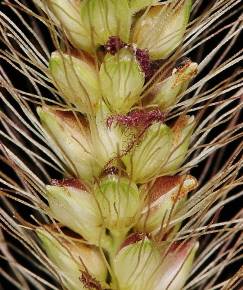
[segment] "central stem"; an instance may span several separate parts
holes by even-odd
[[[114,270],[114,260],[116,255],[125,239],[127,234],[128,230],[127,228],[123,229],[118,229],[120,230],[115,229],[111,231],[111,238],[112,242],[110,247],[109,250],[110,265],[113,270]],[[119,290],[119,286],[117,280],[117,278],[114,273],[111,274],[112,278],[111,289],[118,290]]]

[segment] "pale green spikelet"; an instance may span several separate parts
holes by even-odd
[[[37,108],[37,110],[43,125],[46,129],[50,136],[51,141],[56,151],[64,157],[65,161],[70,163],[70,167],[75,171],[75,174],[88,181],[93,179],[93,176],[98,176],[100,169],[94,157],[91,153],[90,142],[90,132],[85,119],[82,117],[78,119],[75,116],[72,112],[63,112],[46,106]]]
[[[90,59],[83,57],[76,57],[66,54],[61,54],[58,52],[53,52],[49,64],[49,69],[54,82],[58,89],[64,97],[66,101],[69,101],[76,106],[79,111],[84,113],[89,112],[95,111],[98,105],[101,96],[99,90],[98,74],[95,67],[94,63],[92,63],[92,58]]]
[[[67,238],[63,235],[59,235],[54,232],[45,230],[41,228],[36,230],[38,236],[41,242],[42,247],[44,248],[50,259],[57,267],[64,279],[64,283],[68,289],[75,290],[86,289],[86,285],[83,284],[79,276],[87,272],[94,280],[98,279],[102,285],[106,285],[105,280],[107,275],[107,271],[101,256],[97,248],[88,246],[80,242],[76,242],[70,243]]]
[[[168,3],[162,3],[159,5],[151,7],[146,15],[140,19],[138,19],[133,31],[133,42],[137,44],[140,48],[149,50],[149,53],[152,59],[160,59],[168,57],[172,52],[181,42],[183,38],[189,18],[190,14],[191,6],[191,0],[176,0],[174,1],[168,1]]]
[[[125,42],[129,42],[129,36],[131,24],[131,10],[128,3],[128,0],[122,0],[118,1],[114,0],[85,0],[81,2],[81,11],[80,9],[81,20],[84,26],[86,32],[86,36],[95,47],[98,47],[99,45],[103,45],[108,41],[109,37],[114,35],[118,37]]]
[[[71,182],[68,186],[62,185],[47,185],[46,190],[47,198],[50,210],[50,214],[57,220],[77,233],[83,236],[89,243],[98,245],[101,237],[102,238],[104,230],[102,227],[102,218],[100,217],[99,210],[93,195],[85,189],[81,187],[74,187]]]
[[[185,204],[186,199],[188,192],[196,188],[197,186],[197,182],[195,178],[189,175],[186,176],[180,175],[176,176],[165,176],[157,178],[152,186],[144,185],[140,190],[145,191],[145,198],[144,207],[142,211],[142,214],[136,225],[136,229],[140,232],[143,232],[155,234],[161,229],[162,222],[169,218],[169,214],[170,214],[173,208],[174,213]]]
[[[178,100],[178,96],[182,93],[187,89],[188,85],[192,79],[196,74],[198,65],[192,62],[187,58],[184,63],[177,68],[174,69],[169,77],[160,82],[156,83],[152,87],[149,91],[147,96],[146,96],[144,101],[147,105],[152,104],[158,105],[162,110],[166,110],[170,107],[176,104]]]
[[[198,247],[198,244],[191,243],[179,245],[173,245],[163,260],[162,254],[160,249],[154,247],[153,243],[149,239],[145,238],[140,241],[134,241],[134,242],[124,246],[118,253],[116,258],[114,267],[121,290],[125,290],[153,289],[157,290],[162,289],[178,290],[182,288],[185,281],[185,278],[191,270],[193,258]]]
[[[119,113],[125,113],[129,112],[132,106],[139,101],[140,97],[139,97],[142,91],[145,79],[144,78],[144,74],[141,70],[134,55],[127,49],[123,48],[114,56],[107,54],[101,66],[99,74],[101,83],[101,87],[102,95],[112,111]]]
[[[166,163],[166,159],[168,158],[170,150],[172,146],[172,135],[171,131],[169,127],[163,124],[154,124],[148,128],[140,143],[130,152],[123,157],[123,161],[126,167],[127,171],[132,178],[134,180],[139,183],[143,183],[150,180],[160,172],[163,167],[163,163],[167,164]]]
[[[237,261],[240,247],[238,239],[242,221],[240,214],[227,221],[219,219],[221,209],[242,195],[236,189],[243,181],[238,175],[242,162],[239,157],[242,149],[238,147],[222,165],[225,147],[231,142],[237,142],[241,136],[238,120],[240,108],[239,99],[242,94],[237,72],[221,82],[212,79],[242,59],[239,53],[227,55],[240,30],[241,19],[215,31],[220,23],[219,14],[228,21],[237,13],[233,9],[237,5],[230,0],[222,1],[217,0],[200,15],[202,1],[180,0],[157,1],[152,0],[33,0],[37,8],[13,0],[12,12],[19,15],[16,6],[42,23],[50,35],[42,35],[38,25],[27,29],[26,35],[4,15],[0,20],[4,28],[0,30],[4,45],[1,58],[28,79],[28,92],[15,87],[3,69],[1,79],[6,95],[1,94],[1,160],[4,165],[0,172],[0,198],[4,205],[0,212],[0,219],[3,223],[3,235],[0,230],[0,254],[9,262],[10,275],[5,269],[2,275],[19,289],[28,289],[103,290],[167,290],[228,289],[237,279],[221,282],[221,273],[226,266]],[[228,33],[214,49],[202,57],[207,50],[204,45],[213,35],[219,37],[225,29]],[[17,201],[30,208],[25,212],[14,205]],[[4,241],[10,237],[17,240],[16,245]],[[19,17],[25,30],[28,25],[24,17]],[[27,260],[27,267],[21,265],[19,256]],[[229,50],[220,50],[229,41]],[[17,248],[25,246],[26,254]],[[215,61],[218,52],[223,54]]]
[[[51,12],[55,17],[54,21],[55,21],[57,25],[59,24],[63,27],[66,34],[68,38],[76,48],[87,50],[89,50],[92,48],[92,44],[91,39],[87,38],[87,34],[80,15],[81,1],[73,0],[49,0],[44,2],[44,7],[47,6]]]

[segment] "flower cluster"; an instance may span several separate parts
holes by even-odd
[[[46,186],[46,198],[48,202],[48,214],[60,224],[78,234],[78,240],[48,227],[38,229],[37,234],[47,255],[61,274],[63,284],[69,289],[160,290],[166,289],[177,290],[183,286],[189,274],[198,244],[194,241],[175,242],[180,225],[171,223],[174,215],[186,202],[187,194],[197,186],[197,180],[188,174],[178,174],[180,167],[185,160],[195,124],[194,116],[182,115],[172,124],[167,124],[166,115],[177,102],[180,96],[196,73],[198,65],[189,60],[185,61],[179,66],[175,64],[173,70],[165,78],[156,80],[156,73],[150,71],[155,61],[166,58],[176,49],[183,39],[189,17],[191,4],[190,0],[179,0],[163,2],[149,0],[68,0],[46,0],[47,8],[56,25],[64,29],[67,38],[74,48],[64,51],[56,51],[51,54],[48,74],[58,92],[68,106],[67,110],[57,107],[44,105],[38,108],[38,113],[47,137],[54,151],[58,154],[73,176],[62,180],[53,180],[51,184]]]

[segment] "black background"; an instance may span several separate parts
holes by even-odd
[[[27,91],[32,90],[25,78],[19,74],[16,73],[10,66],[5,63],[1,63],[6,71],[8,72],[11,79],[16,87]],[[232,203],[221,211],[219,219],[222,221],[228,220],[236,214],[242,207],[242,204],[239,200]],[[239,141],[237,141],[229,145],[228,145],[223,155],[219,164],[219,168],[224,165],[224,163],[238,145]],[[228,278],[237,271],[242,263],[239,261],[225,270],[221,276],[219,280],[224,280]],[[221,38],[223,35],[219,35],[208,42],[207,47],[204,51],[202,57],[212,50]],[[42,35],[45,39],[48,44],[49,42],[50,51],[54,50],[51,40],[47,31],[44,26],[41,26]],[[225,77],[229,76],[235,69],[238,69],[239,65],[224,73],[219,75],[218,78],[213,80],[214,83],[221,81]],[[201,163],[198,167],[192,169],[191,174],[196,177],[200,177],[200,173],[205,164],[206,161]],[[11,285],[10,285],[4,278],[0,284],[0,289],[9,290],[16,289]],[[230,53],[232,55],[237,51],[242,48],[242,36],[240,42],[240,37],[235,44]],[[28,219],[32,211],[26,212],[26,208],[24,208],[20,205],[16,203],[16,207],[21,211],[25,211],[24,217],[28,220]],[[13,171],[9,168],[2,164],[2,169],[11,176],[15,176]],[[11,17],[13,15],[10,11],[3,6],[2,5],[0,10],[4,12]],[[17,259],[24,263],[27,267],[30,266],[27,261],[22,259],[22,257],[17,257]],[[189,56],[192,60],[196,59],[198,56],[196,51]],[[56,172],[52,172],[53,178],[62,178]],[[16,245],[19,243],[7,235],[7,238]],[[219,129],[213,130],[212,134],[218,134],[222,128],[217,128]],[[4,105],[0,100],[0,105],[2,110],[5,110]],[[204,1],[205,7],[201,7],[201,10],[206,9],[205,8],[208,3],[207,1]],[[3,263],[3,267],[7,270],[8,265],[5,263]],[[31,165],[30,165],[33,171],[37,171],[37,169]],[[30,161],[26,155],[26,162],[30,164]],[[242,10],[242,6],[239,6],[239,15]],[[208,177],[210,177],[211,173],[209,169]],[[30,144],[26,144],[26,146],[33,146]],[[229,22],[233,19],[229,19],[227,21]],[[19,23],[19,27],[21,28],[21,23]],[[207,70],[203,73],[207,74]],[[3,93],[7,93],[4,89]],[[231,194],[235,194],[233,190]],[[221,52],[223,51],[219,51],[219,56]],[[218,54],[214,57],[217,58]],[[8,142],[5,139],[4,142]],[[33,150],[37,150],[34,147]],[[28,0],[25,2],[28,3]],[[238,15],[233,16],[237,17]],[[235,192],[238,190],[237,188]],[[10,144],[7,145],[11,146]]]

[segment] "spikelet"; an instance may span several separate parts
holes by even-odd
[[[26,35],[17,25],[2,13],[0,32],[6,49],[0,53],[4,61],[23,75],[29,86],[27,93],[13,84],[3,69],[1,79],[4,90],[1,114],[1,159],[4,165],[0,178],[3,207],[0,211],[2,225],[0,250],[9,264],[10,273],[4,269],[1,275],[19,289],[34,289],[154,290],[207,289],[237,289],[239,273],[223,283],[220,274],[227,265],[236,261],[240,247],[239,234],[243,222],[239,212],[231,220],[220,222],[220,209],[242,194],[229,195],[242,181],[238,174],[241,163],[239,146],[223,163],[219,163],[228,144],[240,138],[238,120],[240,107],[239,98],[242,94],[237,73],[219,83],[211,85],[210,80],[243,58],[239,52],[225,60],[226,52],[214,64],[213,60],[225,43],[231,45],[239,33],[242,20],[234,21],[220,31],[217,25],[217,17],[226,18],[237,9],[239,1],[216,1],[200,15],[200,8],[203,1],[177,0],[166,1],[146,0],[34,0],[35,6],[13,0],[14,6],[7,2],[15,17],[19,17]],[[226,29],[227,33],[211,52],[203,58],[192,53],[192,60],[186,57],[196,50],[204,53],[206,40]],[[19,13],[18,9],[36,21],[34,28],[30,28]],[[37,22],[42,22],[49,34],[47,44],[42,38]],[[17,259],[19,254],[33,262],[30,269]],[[7,243],[10,235],[18,244]],[[27,251],[18,250],[19,244]],[[22,203],[20,210],[15,202]],[[222,132],[219,125],[226,125]],[[218,158],[216,152],[222,150]],[[52,50],[48,51],[52,42]]]

